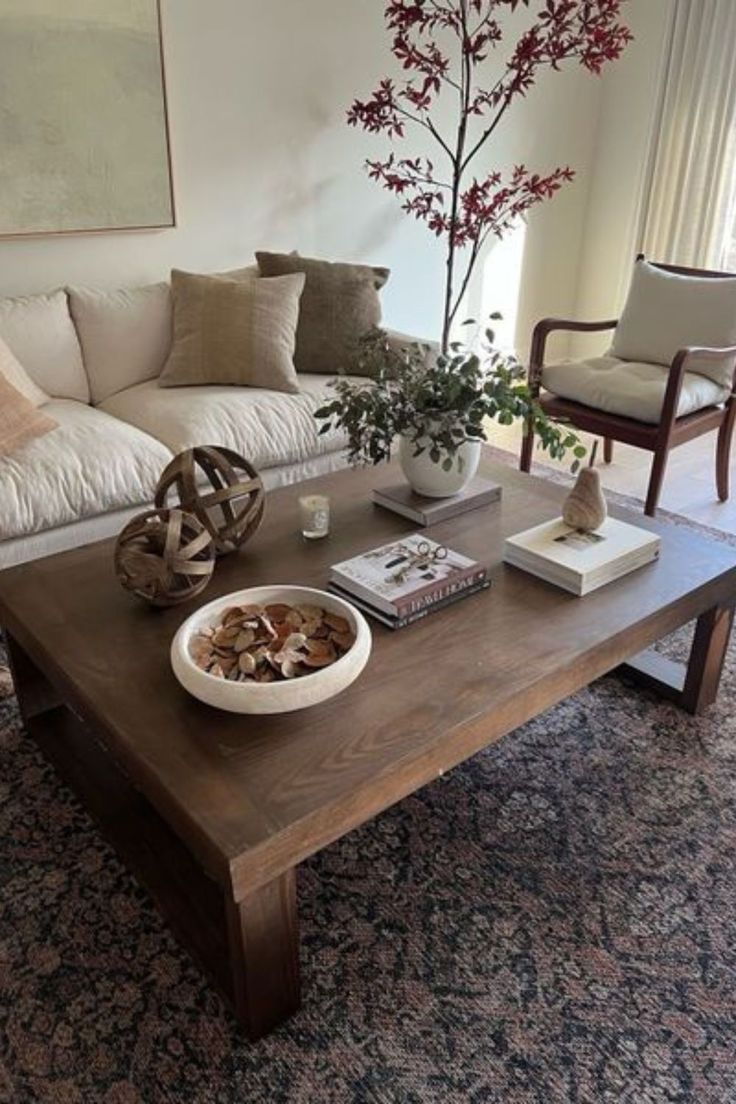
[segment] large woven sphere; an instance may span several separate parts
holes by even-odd
[[[246,541],[256,530],[262,519],[265,503],[265,492],[261,478],[250,463],[233,451],[224,447],[206,446],[187,450],[177,455],[164,470],[157,487],[154,501],[157,507],[175,505],[194,515],[211,534],[218,554],[231,552]]]
[[[122,530],[117,540],[114,558],[116,574],[122,586],[153,605],[161,607],[177,605],[201,593],[209,583],[215,566],[215,551],[212,537],[197,518],[178,509],[156,509],[137,515]]]

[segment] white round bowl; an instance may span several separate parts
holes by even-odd
[[[370,628],[361,613],[341,598],[314,588],[283,585],[250,588],[231,593],[201,607],[182,624],[172,641],[171,660],[174,673],[181,685],[196,698],[214,707],[231,712],[249,714],[275,714],[303,709],[332,698],[349,686],[360,674],[368,661],[372,642]],[[190,640],[202,629],[217,626],[224,610],[232,605],[253,604],[264,605],[278,602],[292,605],[303,604],[317,605],[348,620],[356,639],[350,650],[333,664],[292,680],[269,683],[242,683],[229,681],[210,674],[197,667],[190,655]]]

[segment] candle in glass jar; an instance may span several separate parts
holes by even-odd
[[[327,536],[329,532],[330,508],[330,502],[326,495],[301,495],[299,502],[301,529],[303,536],[307,539],[318,539]]]

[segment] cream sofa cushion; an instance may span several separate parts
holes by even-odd
[[[102,405],[103,410],[158,438],[174,453],[195,446],[211,444],[228,446],[247,458],[259,469],[301,462],[343,447],[343,438],[329,434],[321,435],[313,413],[334,392],[327,386],[329,375],[300,377],[301,392],[294,394],[256,388],[209,385],[161,390],[155,382],[145,383],[109,398]]]
[[[90,392],[79,343],[68,307],[67,297],[63,289],[46,294],[0,300],[0,336],[7,344],[34,382],[50,396],[89,402]]]
[[[658,364],[623,361],[610,355],[579,361],[565,361],[547,366],[543,369],[542,382],[544,388],[555,395],[582,403],[599,410],[653,424],[659,423],[668,377],[668,369]],[[694,373],[685,373],[677,413],[681,417],[708,406],[723,402],[729,397],[730,389],[719,385],[707,377]]]
[[[36,408],[48,401],[49,397],[42,389],[37,386],[14,355],[8,345],[0,337],[0,376]]]
[[[151,285],[113,290],[105,290],[83,287],[71,287],[67,289],[71,314],[77,330],[89,383],[92,400],[96,405],[112,394],[159,375],[170,352],[172,335],[172,312],[170,287],[166,281]]]
[[[628,296],[609,353],[619,359],[665,365],[669,366],[678,351],[686,346],[724,347],[736,345],[736,277],[716,278],[683,276],[666,272],[642,260],[636,263]],[[734,372],[734,360],[721,362],[693,361],[689,370],[707,376],[721,386],[730,386]]]
[[[53,432],[29,442],[14,454],[0,457],[0,541],[30,534],[123,508],[151,502],[159,476],[171,457],[169,450],[159,442],[130,425],[118,421],[88,405],[70,400],[51,400],[42,411],[57,423]]]

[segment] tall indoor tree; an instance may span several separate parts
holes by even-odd
[[[404,79],[385,77],[367,101],[355,100],[348,113],[348,123],[400,143],[412,132],[420,133],[436,152],[436,159],[423,152],[402,157],[392,151],[385,160],[369,159],[366,164],[371,177],[403,199],[403,207],[446,242],[446,269],[441,351],[448,352],[452,328],[484,246],[491,235],[500,238],[533,206],[551,197],[575,175],[568,165],[540,174],[520,164],[507,173],[493,164],[491,141],[512,105],[527,94],[544,70],[559,70],[567,63],[577,63],[597,75],[606,63],[618,58],[633,35],[619,20],[622,0],[387,0],[384,19],[391,38],[391,52],[404,71]],[[505,22],[519,9],[539,7],[502,64],[492,67],[505,48]],[[440,122],[440,100],[449,96],[453,102],[443,116],[454,119],[450,128]]]

